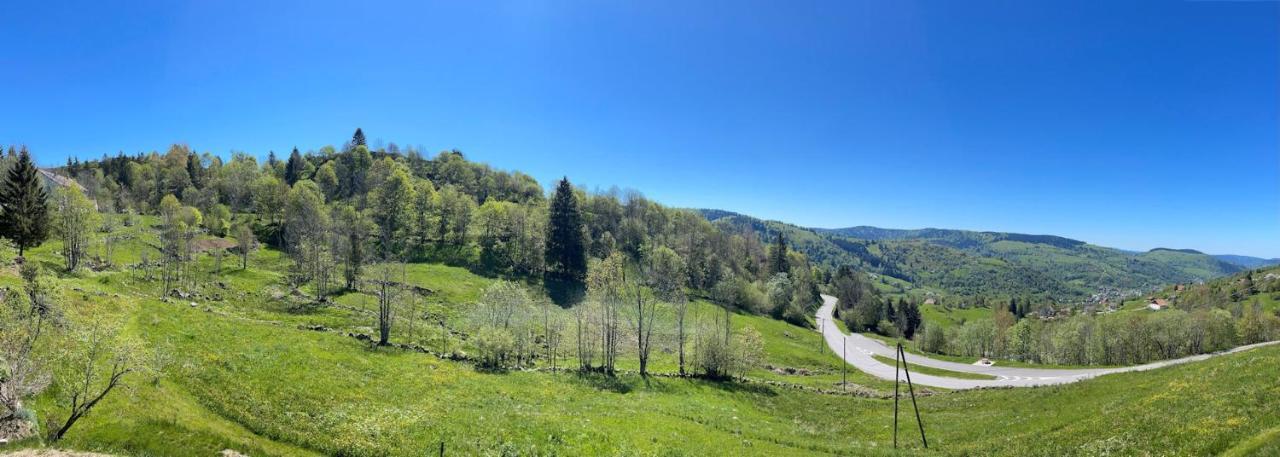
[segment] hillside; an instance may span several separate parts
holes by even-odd
[[[735,383],[661,377],[646,379],[625,372],[616,377],[537,370],[493,371],[400,348],[375,348],[337,331],[315,331],[314,326],[361,333],[374,323],[367,301],[352,293],[339,298],[339,305],[300,309],[286,291],[285,256],[269,249],[253,255],[247,270],[227,270],[204,291],[221,290],[236,300],[195,299],[195,305],[155,297],[156,284],[135,269],[59,275],[54,283],[68,301],[68,316],[115,322],[165,358],[161,371],[130,378],[130,394],[107,397],[99,414],[89,415],[59,446],[124,455],[210,455],[228,449],[256,456],[365,455],[424,455],[445,446],[448,455],[481,453],[605,455],[674,452],[684,455],[891,455],[892,400],[883,397],[892,385],[850,371],[861,397],[824,393],[786,385],[838,390],[839,363],[810,330],[757,316],[737,315],[734,326],[751,326],[763,333],[767,364],[810,370],[811,376],[780,375],[760,367],[750,375],[757,382]],[[924,453],[907,415],[900,438],[907,454],[944,455],[1094,455],[1102,453],[1168,453],[1177,455],[1264,454],[1277,450],[1280,425],[1280,393],[1272,380],[1280,374],[1280,349],[1274,347],[1151,372],[1111,375],[1073,385],[1048,388],[930,393],[919,399],[932,453]],[[409,281],[433,291],[426,306],[453,323],[490,281],[457,268],[431,264],[412,264]],[[33,403],[43,417],[61,414],[56,394],[48,392]],[[31,254],[39,263],[56,264],[57,243],[48,243]],[[127,262],[148,233],[131,228],[138,238],[121,247],[119,262]],[[15,285],[20,280],[8,269],[0,271],[0,284]],[[213,276],[212,259],[202,258],[198,269]],[[662,355],[661,370],[672,370],[671,354]],[[623,367],[634,367],[634,356],[624,353]],[[427,344],[439,344],[437,336],[423,335]]]
[[[1120,294],[1136,294],[1171,283],[1204,281],[1241,271],[1243,267],[1195,251],[1163,249],[1134,253],[1057,236],[939,229],[900,230],[863,226],[839,229],[813,229],[758,219],[732,212],[703,210],[703,214],[718,225],[761,231],[783,231],[799,250],[817,262],[832,265],[847,263],[907,281],[918,287],[934,289],[961,296],[1029,296],[1068,302],[1097,300]]]
[[[1273,258],[1269,259],[1249,256],[1237,255],[1214,255],[1214,257],[1225,262],[1245,268],[1257,268],[1274,265],[1280,265],[1280,258]]]

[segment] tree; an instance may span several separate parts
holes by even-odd
[[[378,245],[381,258],[385,260],[398,256],[403,250],[402,235],[409,227],[411,212],[410,206],[414,199],[414,189],[407,170],[398,165],[391,173],[371,194],[369,200],[372,219],[379,231]]]
[[[228,207],[222,204],[216,204],[210,209],[203,219],[204,225],[207,231],[212,235],[220,237],[227,236],[230,230],[231,213]]]
[[[135,342],[121,337],[117,328],[111,327],[100,319],[92,319],[86,328],[75,328],[72,333],[73,346],[64,351],[55,371],[55,381],[59,387],[57,391],[60,402],[68,407],[68,416],[58,426],[56,421],[51,421],[49,441],[55,442],[63,438],[76,422],[87,414],[104,398],[123,383],[125,376],[142,368],[140,360],[145,360],[142,347]],[[106,370],[99,369],[102,362],[108,366]]]
[[[575,300],[583,286],[587,271],[586,241],[584,237],[583,220],[576,193],[568,180],[564,178],[558,184],[551,201],[549,210],[545,254],[546,279],[552,296],[560,303],[570,303]]]
[[[440,201],[434,186],[431,181],[419,178],[415,180],[413,185],[414,191],[410,209],[411,215],[410,227],[412,227],[412,245],[415,252],[420,253],[425,249],[432,234],[438,227],[439,205]]]
[[[357,128],[354,134],[353,133],[352,144],[354,146],[367,146],[365,135],[361,128]]]
[[[78,187],[73,185],[59,188],[55,193],[55,211],[53,215],[53,228],[55,233],[62,241],[62,253],[68,271],[74,271],[79,267],[83,259],[87,254],[92,233],[100,225],[100,218],[91,200],[86,197]]]
[[[896,308],[896,312],[894,318],[894,324],[904,338],[909,340],[912,339],[917,329],[920,327],[922,318],[918,306],[913,302],[908,302],[904,299],[900,299]]]
[[[331,265],[333,258],[329,235],[329,212],[324,205],[323,196],[315,182],[304,180],[298,182],[288,193],[286,198],[284,230],[287,250],[293,259],[298,273],[295,279],[299,285],[312,280],[317,301],[321,299],[328,293],[328,281],[331,276]]]
[[[283,234],[281,225],[287,196],[290,191],[290,186],[274,176],[268,175],[261,175],[252,182],[252,199],[254,208],[259,216],[266,219],[270,234],[267,238],[267,242],[279,245],[286,241],[280,236]]]
[[[403,282],[406,271],[403,263],[384,263],[376,266],[373,270],[378,306],[377,322],[379,334],[377,345],[382,346],[388,345],[390,336],[396,317],[395,307],[403,291]]]
[[[787,246],[782,232],[778,232],[770,251],[769,270],[769,274],[774,275],[780,273],[790,273],[790,266],[788,260]]]
[[[42,391],[51,382],[46,369],[47,362],[41,355],[40,349],[47,339],[46,334],[59,322],[61,314],[55,297],[56,289],[40,272],[39,267],[32,263],[22,265],[23,292],[0,293],[0,424],[13,419],[23,412],[24,400]]]
[[[291,186],[298,181],[307,177],[304,174],[307,163],[300,153],[296,146],[294,147],[289,157],[285,166],[285,183]]]
[[[784,272],[774,273],[766,284],[766,288],[770,309],[770,315],[776,319],[781,319],[785,310],[790,304],[792,300],[793,290],[793,285],[787,273]]]
[[[16,162],[10,166],[3,185],[0,190],[0,235],[10,239],[19,250],[19,257],[23,256],[27,248],[38,246],[49,236],[49,217],[45,190],[38,171],[32,161],[27,149],[23,146]]]
[[[159,207],[161,223],[159,227],[161,244],[161,260],[163,285],[162,296],[171,292],[172,286],[183,278],[186,264],[190,257],[191,241],[194,237],[194,228],[200,225],[201,216],[198,211],[193,208],[182,206],[173,194],[168,194],[162,199]]]
[[[619,325],[622,307],[629,303],[624,272],[625,266],[624,253],[615,253],[608,258],[592,263],[586,282],[590,301],[598,305],[599,310],[598,323],[600,330],[602,361],[600,367],[605,373],[614,374],[619,342],[622,338]]]
[[[324,193],[327,200],[333,200],[339,196],[339,183],[335,168],[333,161],[328,161],[318,168],[315,173],[314,180],[320,187]]]
[[[685,271],[686,265],[682,258],[673,249],[664,246],[654,249],[647,264],[647,282],[656,299],[671,305],[674,312],[676,328],[676,343],[678,354],[679,371],[681,375],[686,374],[686,365],[685,348],[687,339],[686,322],[688,315],[689,302],[685,289],[686,281],[688,277]]]
[[[373,229],[372,225],[364,215],[352,206],[344,204],[333,208],[333,228],[335,237],[334,244],[338,259],[342,264],[346,290],[355,290],[365,261],[365,245],[368,235]]]
[[[473,319],[479,327],[510,329],[514,316],[518,313],[523,312],[530,302],[530,297],[524,288],[518,284],[510,281],[500,280],[485,288],[473,314]]]
[[[250,253],[257,247],[257,241],[250,225],[250,222],[246,220],[236,225],[234,237],[237,239],[237,249],[242,261],[242,270],[247,269],[247,260]]]

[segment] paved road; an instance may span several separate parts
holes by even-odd
[[[992,380],[961,379],[915,373],[911,373],[912,382],[921,385],[954,389],[966,389],[1003,386],[1024,387],[1070,383],[1106,374],[1133,371],[1143,371],[1183,363],[1202,360],[1219,355],[1243,351],[1280,342],[1274,341],[1239,347],[1212,354],[1205,354],[1126,367],[1089,369],[1048,369],[974,365],[934,359],[910,353],[905,354],[908,363],[953,371],[991,375],[997,378]],[[867,373],[882,379],[891,380],[895,378],[894,367],[876,360],[871,356],[878,355],[893,358],[896,351],[881,341],[857,334],[845,335],[832,321],[832,315],[837,298],[822,294],[823,302],[816,315],[820,331],[829,347],[838,356],[844,348],[846,362]],[[904,380],[906,374],[900,374]]]

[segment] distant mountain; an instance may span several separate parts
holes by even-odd
[[[1270,259],[1238,255],[1214,255],[1212,256],[1222,261],[1248,269],[1258,268],[1275,265],[1280,265],[1280,258],[1276,258]]]
[[[768,236],[781,231],[793,246],[816,262],[830,266],[850,265],[906,281],[916,286],[967,296],[1036,296],[1067,301],[1087,300],[1102,292],[1113,294],[1123,291],[1147,290],[1167,284],[1211,279],[1231,274],[1246,268],[1193,250],[1156,249],[1140,253],[1098,246],[1059,236],[926,228],[914,230],[889,229],[865,226],[834,229],[806,228],[774,221],[766,221],[723,210],[702,210],[702,214],[714,223],[737,231],[752,230]]]

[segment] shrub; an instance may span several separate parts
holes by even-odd
[[[946,337],[944,329],[939,324],[927,323],[916,335],[916,340],[918,349],[923,352],[934,353],[942,353],[946,347]]]
[[[483,328],[476,335],[473,342],[477,355],[477,362],[480,366],[488,368],[503,368],[514,352],[516,347],[515,340],[509,332],[499,328]]]
[[[877,323],[876,328],[876,333],[886,336],[891,337],[898,337],[898,331],[896,327],[893,323],[888,320],[882,319]]]

